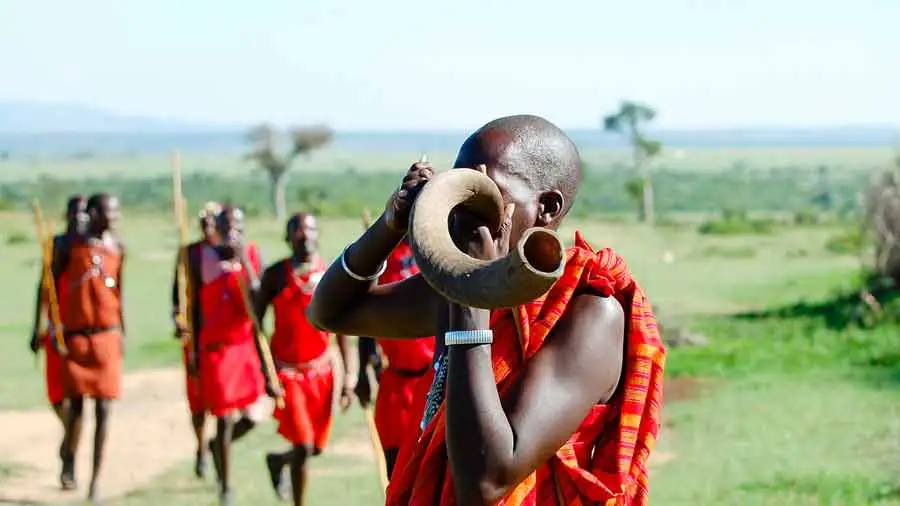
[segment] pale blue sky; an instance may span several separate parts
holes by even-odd
[[[537,113],[565,127],[595,127],[599,116],[627,96],[657,105],[661,127],[769,126],[850,123],[900,123],[900,0],[456,0],[443,2],[422,0],[217,0],[0,0],[0,99],[58,101],[100,106],[120,112],[222,123],[327,121],[339,128],[471,128],[501,114]]]

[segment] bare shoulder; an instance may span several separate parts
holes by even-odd
[[[263,290],[267,292],[277,292],[281,290],[285,284],[287,278],[286,273],[285,262],[289,260],[286,258],[282,258],[265,268],[263,271],[260,282]]]
[[[566,311],[554,330],[553,337],[547,345],[551,348],[559,364],[567,367],[559,369],[574,383],[602,386],[602,394],[598,400],[603,403],[615,392],[621,375],[626,325],[624,307],[613,297],[607,297],[591,294],[582,294],[573,298]]]
[[[113,240],[113,246],[118,254],[123,257],[126,255],[127,248],[124,242],[121,238],[115,237]]]

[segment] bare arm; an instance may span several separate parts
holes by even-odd
[[[375,286],[374,282],[365,282],[354,279],[345,272],[338,257],[331,265],[319,283],[307,311],[307,316],[314,325],[337,334],[356,335],[371,335],[396,338],[412,338],[435,335],[438,306],[444,300],[418,275],[397,283]],[[377,272],[381,265],[404,236],[405,232],[395,230],[387,225],[383,214],[360,238],[347,249],[345,260],[350,270],[361,276],[368,276]]]
[[[277,295],[280,290],[276,268],[281,264],[275,264],[264,271],[256,296],[253,299],[253,309],[260,324],[262,325],[269,306]]]
[[[126,249],[124,245],[120,243],[121,258],[117,274],[117,285],[120,299],[119,312],[119,320],[123,339],[127,334],[125,320],[125,307],[123,285],[123,279],[124,267],[126,259]],[[124,350],[124,344],[123,346],[123,352]]]
[[[449,346],[446,441],[457,499],[460,504],[494,504],[556,452],[572,434],[595,404],[607,401],[615,390],[622,370],[624,331],[624,311],[615,299],[582,294],[574,299],[543,347],[526,365],[523,376],[507,397],[501,400],[495,384],[490,345]],[[451,305],[451,328],[456,331],[487,327],[487,314],[479,310]]]
[[[343,384],[346,390],[352,383],[351,367],[350,358],[351,358],[348,343],[347,336],[342,334],[336,334],[335,336],[342,361],[344,377]]]
[[[176,256],[176,261],[173,271],[172,294],[172,316],[175,329],[174,334],[176,338],[181,338],[180,331],[178,327],[178,319],[180,308],[180,293],[178,283],[178,272],[180,266],[184,260],[184,256],[187,251],[187,247],[180,247]]]

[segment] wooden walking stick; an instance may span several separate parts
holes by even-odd
[[[263,365],[266,369],[270,378],[274,381],[278,380],[277,371],[271,353],[268,340],[260,321],[258,320],[249,291],[243,278],[238,275],[238,282],[244,304],[245,309],[253,324],[255,337],[262,357]],[[276,405],[279,409],[284,409],[284,400],[281,395],[275,399]],[[243,265],[243,269],[249,269],[251,266]]]
[[[54,251],[53,239],[51,226],[44,221],[42,211],[38,199],[34,199],[32,204],[35,221],[36,233],[42,249],[43,263],[43,287],[47,294],[49,310],[49,319],[52,324],[57,350],[63,357],[67,354],[56,290],[55,281],[52,270]]]
[[[382,486],[383,493],[388,486],[389,482],[387,475],[387,466],[382,445],[381,445],[371,406],[366,406],[365,413],[369,433],[378,468],[380,482]]]
[[[176,226],[179,231],[179,248],[178,261],[176,269],[176,279],[178,294],[178,306],[176,321],[179,327],[184,330],[183,344],[188,351],[188,358],[190,369],[196,365],[196,358],[194,352],[194,343],[192,309],[193,288],[190,284],[190,280],[187,274],[189,267],[189,261],[187,248],[189,240],[186,212],[186,202],[183,196],[183,187],[180,163],[180,153],[176,151],[172,155],[173,189],[173,213]]]
[[[386,461],[375,422],[371,404],[364,408],[368,431],[374,454],[377,463],[379,476],[383,491],[387,489],[388,484],[387,469]],[[372,218],[369,209],[365,208],[362,213],[362,221],[365,229],[371,226]],[[372,382],[370,376],[370,385]]]

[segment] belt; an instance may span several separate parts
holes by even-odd
[[[415,378],[420,377],[427,373],[431,368],[430,364],[419,370],[406,370],[393,367],[390,366],[385,370],[403,377],[411,378]]]
[[[309,361],[298,363],[293,363],[275,359],[274,362],[277,370],[283,370],[295,372],[307,371],[309,370],[318,369],[331,361],[331,357],[327,351],[321,354],[320,356]]]
[[[64,331],[65,338],[70,338],[76,336],[83,336],[90,337],[94,335],[104,333],[117,331],[121,331],[121,326],[110,326],[112,327],[98,328],[88,328],[72,330],[68,330]]]

